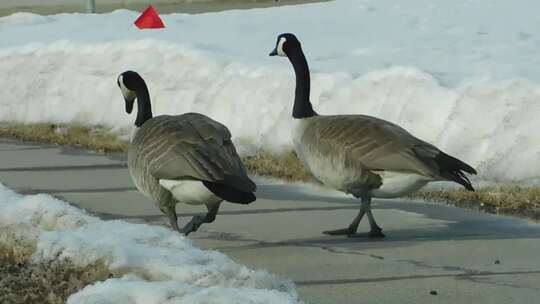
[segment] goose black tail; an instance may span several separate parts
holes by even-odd
[[[440,169],[440,175],[445,178],[456,182],[460,184],[470,191],[475,191],[470,181],[465,173],[476,175],[477,171],[469,165],[456,158],[453,157],[441,151],[436,158],[437,163]]]
[[[203,180],[203,184],[213,193],[219,197],[223,199],[232,203],[244,204],[248,204],[256,200],[256,196],[250,192],[245,192],[234,188],[230,186],[214,182],[204,181]]]

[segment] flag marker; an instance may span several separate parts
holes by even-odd
[[[156,9],[151,5],[149,5],[147,9],[135,20],[134,24],[140,29],[154,29],[165,28],[165,26]]]

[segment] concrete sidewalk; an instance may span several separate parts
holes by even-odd
[[[224,204],[216,221],[203,227],[190,237],[198,247],[219,250],[238,262],[253,268],[265,269],[295,280],[302,298],[310,303],[491,303],[538,303],[540,299],[540,226],[509,217],[497,216],[436,204],[395,200],[374,200],[374,213],[387,236],[383,241],[364,238],[329,237],[321,234],[322,230],[345,227],[357,213],[358,205],[356,200],[311,188],[259,180],[258,201],[248,206]],[[122,155],[104,156],[83,150],[0,139],[0,182],[21,193],[46,192],[82,207],[106,219],[124,219],[130,221],[164,225],[168,222],[149,201],[136,191],[131,181]],[[203,212],[204,207],[178,205],[177,209],[183,223],[192,215]],[[368,224],[363,222],[359,231],[368,231]]]

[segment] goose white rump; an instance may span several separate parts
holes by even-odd
[[[201,181],[189,180],[184,180],[182,181],[176,180],[160,179],[159,184],[166,189],[170,191],[175,199],[182,203],[193,205],[210,204],[217,204],[223,200],[210,191],[208,189]]]

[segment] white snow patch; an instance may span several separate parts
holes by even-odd
[[[460,0],[427,4],[423,0],[399,1],[340,0],[327,3],[193,15],[173,14],[163,16],[167,29],[143,32],[130,25],[139,13],[123,10],[98,15],[64,14],[44,17],[28,14],[17,14],[0,19],[0,83],[4,84],[0,103],[0,121],[35,122],[70,122],[107,125],[127,136],[125,131],[135,119],[124,112],[122,98],[116,83],[117,75],[128,69],[138,71],[148,83],[155,114],[177,114],[191,111],[203,113],[227,125],[232,133],[241,153],[250,153],[261,148],[274,151],[291,149],[291,114],[294,91],[294,75],[289,62],[282,58],[269,58],[268,54],[275,46],[277,34],[284,32],[295,32],[302,43],[312,70],[311,99],[317,112],[324,114],[366,114],[386,119],[402,126],[418,137],[473,165],[481,173],[475,181],[540,183],[540,144],[534,131],[540,127],[540,121],[536,117],[540,111],[540,57],[536,56],[540,43],[540,19],[536,17],[540,2],[531,0],[489,2]]]
[[[67,258],[77,265],[85,265],[102,260],[111,270],[126,274],[123,279],[112,279],[89,286],[69,299],[68,303],[127,303],[129,299],[138,299],[139,303],[165,303],[165,300],[175,299],[174,303],[204,303],[218,294],[224,293],[222,297],[211,303],[299,303],[293,283],[289,280],[281,278],[263,271],[255,271],[234,262],[224,254],[214,251],[195,248],[190,241],[176,232],[162,227],[128,223],[121,221],[103,221],[48,195],[19,195],[0,184],[0,228],[3,232],[10,231],[18,234],[27,241],[36,242],[36,251],[31,258],[36,262]],[[142,278],[134,278],[135,274]]]
[[[4,17],[0,18],[0,26],[13,26],[30,25],[34,25],[45,23],[54,20],[52,17],[43,16],[31,13],[19,12],[20,13],[15,13],[9,16]]]
[[[246,288],[240,291],[235,288],[214,287],[204,288],[192,285],[184,284],[172,281],[164,282],[154,282],[143,280],[131,274],[120,279],[110,279],[104,282],[99,282],[87,287],[69,298],[68,304],[82,303],[89,304],[121,303],[140,304],[205,304],[209,303],[222,304],[232,303],[239,304],[298,304],[297,300],[285,293],[273,290],[250,289]]]

